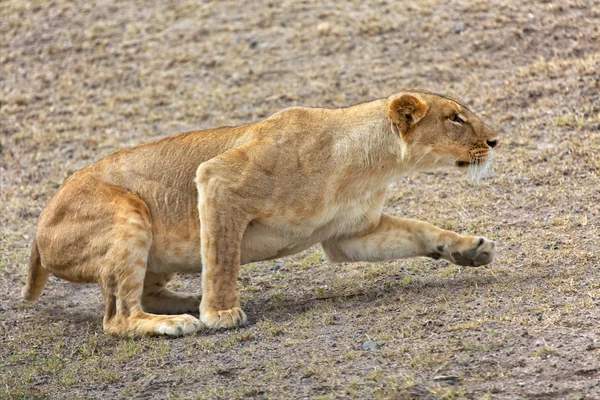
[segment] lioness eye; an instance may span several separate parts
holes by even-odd
[[[460,124],[464,123],[464,120],[461,119],[458,114],[454,114],[450,116],[450,118],[453,122],[462,123]]]

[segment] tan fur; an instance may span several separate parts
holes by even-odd
[[[261,122],[232,127],[182,133],[123,150],[78,171],[66,180],[41,214],[32,251],[30,274],[22,296],[29,301],[39,296],[48,272],[73,282],[100,282],[106,305],[104,329],[116,335],[187,334],[202,328],[230,328],[247,322],[235,291],[239,264],[287,256],[321,242],[329,261],[376,261],[419,256],[440,257],[461,265],[484,265],[494,259],[494,243],[479,237],[464,236],[440,229],[424,222],[397,218],[382,213],[387,186],[401,175],[417,170],[483,163],[492,152],[486,141],[496,140],[496,133],[470,111],[452,99],[421,91],[406,91],[386,98],[342,109],[288,108]],[[202,297],[171,292],[165,286],[175,272],[190,273],[202,272]],[[200,306],[200,321],[189,315],[162,315],[196,310]],[[460,123],[448,119],[456,113],[466,122]]]

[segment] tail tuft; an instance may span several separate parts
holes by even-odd
[[[21,294],[23,299],[27,301],[34,301],[39,298],[49,276],[49,272],[41,266],[41,260],[37,243],[35,238],[32,244],[29,267],[29,271],[25,287],[23,287]]]

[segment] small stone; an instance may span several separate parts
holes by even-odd
[[[524,382],[520,382],[519,381],[518,386],[523,387],[527,384]]]
[[[269,268],[270,271],[276,272],[280,270],[281,269],[281,265],[280,264],[276,264]]]
[[[522,28],[524,29],[522,30],[524,34],[528,35],[535,32],[535,29],[530,27],[524,27],[526,28]]]
[[[456,24],[454,28],[455,32],[456,33],[458,34],[465,30],[465,26],[464,24],[459,22],[459,23]]]
[[[332,27],[330,23],[326,22],[323,22],[317,25],[317,32],[322,35],[325,36],[329,35],[331,33],[332,29]]]
[[[377,348],[377,344],[372,341],[368,340],[364,342],[363,341],[362,348],[365,351],[369,351],[374,349]]]
[[[0,312],[3,312],[4,310],[3,306],[1,304],[0,306]]]

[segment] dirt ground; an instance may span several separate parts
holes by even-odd
[[[417,1],[189,1],[1,1],[0,6],[0,184],[0,397],[9,399],[200,398],[343,398],[600,399],[600,4],[597,0],[531,1],[427,0]],[[139,340],[112,338],[102,332],[103,302],[98,285],[73,285],[52,277],[38,303],[28,304],[19,299],[37,216],[63,180],[74,171],[117,150],[170,133],[259,120],[283,108],[298,105],[338,107],[387,96],[404,88],[420,88],[456,96],[500,131],[502,143],[487,177],[476,185],[460,170],[410,174],[391,188],[386,212],[427,221],[463,233],[484,235],[497,241],[499,256],[492,266],[470,269],[426,259],[374,263],[327,265],[319,247],[286,259],[243,266],[239,282],[242,304],[250,319],[249,327],[225,332],[204,332],[180,339],[150,338]],[[178,290],[199,291],[200,276],[182,276],[172,285]]]

